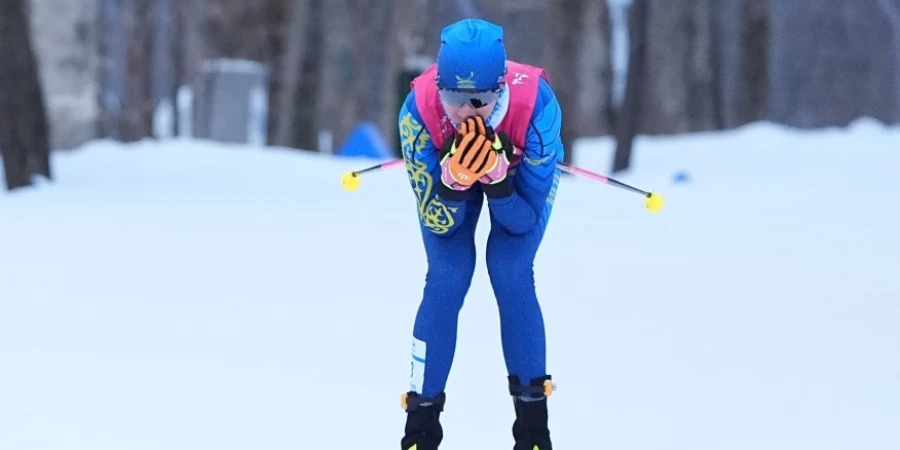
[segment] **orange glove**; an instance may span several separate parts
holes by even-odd
[[[476,115],[468,118],[461,124],[459,133],[455,138],[449,149],[441,158],[442,180],[445,185],[454,190],[465,190],[477,182],[496,167],[502,154],[492,147],[495,137],[493,131],[485,123],[481,116]]]
[[[489,128],[482,117],[479,115],[469,116],[465,121],[463,121],[460,125],[459,135],[462,136],[473,132],[487,137]]]

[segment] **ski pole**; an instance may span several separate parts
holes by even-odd
[[[557,167],[566,172],[641,195],[645,198],[645,205],[648,210],[652,212],[657,212],[662,209],[664,203],[663,199],[658,193],[645,191],[604,175],[584,169],[578,167],[567,163],[557,163]],[[341,183],[345,190],[350,191],[355,191],[360,186],[360,179],[359,175],[365,173],[373,171],[387,169],[401,165],[404,162],[402,158],[392,160],[371,166],[360,170],[347,172],[342,178]]]
[[[386,169],[403,164],[403,158],[399,158],[378,164],[356,171],[347,172],[342,178],[342,186],[349,191],[354,191],[359,187],[360,181],[359,175],[367,172]]]
[[[634,187],[619,181],[603,175],[565,163],[558,163],[557,166],[562,170],[572,174],[582,176],[586,178],[636,193],[649,197],[652,193]]]
[[[371,166],[360,170],[347,172],[342,177],[341,182],[344,189],[348,191],[355,191],[359,186],[361,181],[359,175],[373,171],[391,168],[403,164],[403,158],[399,158]]]
[[[637,193],[645,197],[645,207],[652,212],[657,212],[662,209],[664,202],[661,196],[655,192],[650,192],[639,189],[617,180],[600,174],[565,163],[557,163],[557,167],[564,171],[612,186],[626,190],[630,192]]]

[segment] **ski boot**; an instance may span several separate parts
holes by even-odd
[[[443,430],[439,420],[445,401],[445,394],[443,393],[431,398],[422,397],[413,391],[402,394],[401,405],[407,413],[404,436],[401,440],[401,450],[437,450],[443,438]]]
[[[530,385],[521,385],[519,378],[515,376],[509,376],[509,392],[513,398],[516,417],[512,429],[515,444],[512,450],[552,450],[552,445],[548,423],[548,398],[555,389],[550,374],[530,380]]]

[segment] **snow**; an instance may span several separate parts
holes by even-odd
[[[14,450],[266,450],[346,448],[398,448],[404,418],[398,397],[408,384],[410,334],[425,274],[414,201],[402,169],[366,174],[357,193],[340,190],[341,173],[371,163],[279,149],[173,140],[122,145],[100,140],[53,156],[57,181],[0,196],[0,362],[0,448]],[[551,402],[551,427],[558,449],[613,448],[620,450],[883,450],[900,448],[900,326],[900,221],[895,193],[900,192],[900,130],[861,120],[848,128],[799,132],[763,122],[727,132],[638,139],[633,170],[618,178],[666,196],[666,209],[649,215],[639,196],[581,178],[564,177],[536,269],[539,293],[547,322],[550,370],[559,387]],[[496,311],[482,260],[461,317],[458,350],[448,388],[444,448],[511,448],[512,407],[507,395]],[[575,162],[590,170],[607,171],[612,141],[600,138],[581,141]],[[689,183],[672,183],[673,173],[689,172]],[[478,236],[482,246],[489,227],[481,226]]]

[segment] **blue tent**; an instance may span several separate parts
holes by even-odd
[[[390,149],[378,127],[373,122],[361,122],[350,133],[341,147],[334,154],[343,157],[359,157],[377,159],[386,159],[395,157],[395,152]]]

